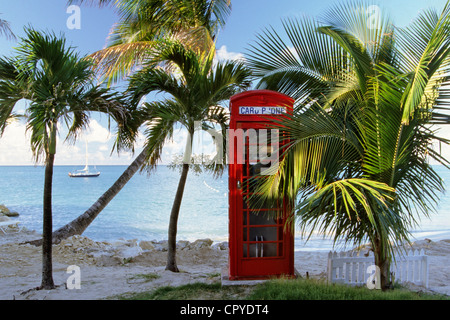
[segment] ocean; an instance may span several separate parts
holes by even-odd
[[[180,174],[161,164],[150,176],[145,173],[137,173],[85,231],[83,235],[97,241],[110,241],[119,239],[158,240],[166,239],[171,208]],[[209,238],[215,241],[228,241],[228,183],[226,171],[221,178],[214,178],[208,174],[195,174],[191,171],[188,177],[179,218],[177,239],[193,241],[197,239]],[[102,174],[96,178],[70,178],[67,172],[82,168],[71,166],[55,166],[53,184],[53,226],[55,230],[76,218],[86,210],[104,193],[125,170],[127,166],[96,166]],[[44,174],[44,166],[0,166],[0,204],[5,204],[11,211],[17,211],[22,225],[29,229],[42,233],[42,197]],[[422,218],[418,229],[412,230],[413,240],[428,238],[433,240],[450,239],[450,195],[448,192],[442,196],[437,212],[432,214],[430,219]],[[319,235],[314,236],[306,242],[300,235],[296,233],[295,246],[296,250],[312,251],[333,249],[331,239]],[[450,181],[450,171],[438,166],[434,167],[446,181]]]

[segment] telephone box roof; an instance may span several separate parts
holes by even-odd
[[[266,121],[272,117],[277,118],[286,114],[292,114],[293,110],[294,99],[286,95],[276,91],[268,90],[250,90],[232,96],[230,100],[230,107],[231,121]]]

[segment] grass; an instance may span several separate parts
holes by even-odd
[[[141,279],[145,281],[143,282],[149,282],[156,279],[160,278],[160,276],[158,274],[154,273],[151,273],[147,274],[137,274],[130,278],[133,279]]]
[[[278,279],[267,282],[256,287],[253,291],[247,298],[250,300],[449,300],[448,296],[418,292],[414,292],[403,288],[398,288],[384,292],[379,290],[371,290],[365,287],[354,287],[337,284],[328,284],[324,281],[299,279],[293,280]]]
[[[335,284],[330,285],[325,282],[311,279],[300,279],[294,280],[278,279],[265,282],[256,286],[226,286],[222,287],[220,283],[207,284],[203,283],[197,283],[174,287],[166,286],[147,292],[123,295],[119,296],[118,299],[133,300],[450,300],[449,296],[419,292],[415,292],[402,288],[398,288],[385,292],[378,290],[370,290],[365,287],[353,287]]]
[[[167,286],[158,288],[152,291],[121,295],[117,298],[124,300],[239,300],[248,295],[249,288],[244,286],[236,286],[224,287],[219,283],[208,284],[199,282],[197,283],[189,284],[175,287]]]

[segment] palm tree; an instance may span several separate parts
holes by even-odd
[[[285,21],[284,26],[289,44],[273,29],[262,34],[249,53],[249,64],[261,78],[259,85],[289,94],[298,99],[298,108],[292,118],[282,124],[292,140],[277,173],[265,185],[259,186],[269,202],[283,195],[297,202],[294,218],[298,219],[302,231],[306,234],[316,231],[334,234],[334,242],[341,240],[357,245],[369,240],[375,255],[375,262],[381,272],[381,288],[389,288],[391,263],[395,244],[409,241],[411,228],[416,225],[420,215],[429,216],[436,205],[444,184],[429,162],[430,158],[448,167],[449,162],[430,147],[433,140],[446,143],[450,141],[438,136],[433,124],[449,120],[437,111],[449,109],[445,101],[450,93],[443,85],[448,84],[450,64],[450,6],[448,2],[440,13],[432,9],[425,11],[407,28],[395,28],[387,17],[382,16],[376,21],[369,21],[367,14],[368,3],[351,2],[333,7],[321,22],[311,19]]]
[[[222,101],[228,99],[234,94],[250,86],[250,73],[241,62],[214,62],[214,50],[200,55],[178,42],[167,42],[155,51],[155,57],[148,66],[130,78],[129,90],[133,100],[138,103],[144,95],[155,92],[161,92],[167,95],[167,99],[161,101],[145,102],[142,111],[143,117],[146,121],[146,145],[149,151],[148,158],[146,162],[151,169],[159,161],[162,149],[166,141],[171,138],[174,128],[179,126],[187,130],[189,138],[187,140],[184,155],[180,180],[177,189],[170,216],[168,236],[169,247],[166,269],[174,272],[178,272],[176,261],[176,245],[177,223],[185,185],[190,166],[193,138],[197,123],[203,129],[208,127],[212,124],[218,124],[225,127],[227,118],[224,108],[219,105]],[[169,74],[161,67],[161,63],[171,65],[173,72]]]
[[[224,25],[231,11],[231,5],[230,0],[146,0],[142,1],[130,0],[70,0],[69,3],[85,3],[101,6],[115,6],[119,17],[119,22],[113,27],[109,37],[109,43],[107,48],[98,51],[90,55],[97,61],[97,70],[110,85],[124,78],[138,68],[148,59],[156,43],[162,39],[175,39],[201,51],[208,51],[214,45],[214,41],[219,31]]]
[[[63,37],[59,38],[52,34],[45,34],[29,28],[25,28],[26,35],[13,58],[4,58],[0,60],[0,129],[2,133],[13,113],[13,108],[18,100],[25,99],[29,102],[26,112],[27,128],[31,133],[31,147],[37,163],[44,157],[45,170],[43,200],[43,267],[41,289],[54,289],[52,270],[52,190],[53,168],[56,151],[58,131],[59,127],[65,123],[69,128],[66,140],[74,142],[79,132],[89,124],[89,113],[95,111],[108,114],[121,123],[125,116],[119,99],[107,89],[94,85],[95,76],[92,70],[92,60],[82,58],[75,53],[72,48],[67,48]]]
[[[97,69],[111,83],[125,75],[132,72],[133,66],[137,66],[152,58],[152,53],[158,42],[165,37],[172,37],[187,41],[197,50],[213,48],[213,41],[224,24],[231,8],[229,0],[207,1],[187,1],[159,1],[151,0],[140,2],[125,0],[73,0],[69,3],[82,3],[95,4],[100,6],[115,5],[120,13],[121,21],[113,31],[112,36],[116,33],[121,35],[105,49],[99,51],[91,55],[97,60]],[[56,243],[64,239],[77,234],[82,234],[108,204],[121,190],[137,171],[143,167],[150,151],[146,146],[139,154],[132,163],[105,193],[99,197],[97,201],[80,216],[53,232],[53,241]],[[118,134],[117,147],[118,152],[123,148],[133,149],[133,139],[136,135],[139,125],[132,128],[120,128],[125,134]],[[139,122],[139,117],[131,117],[135,120],[126,122]],[[119,29],[129,31],[120,34]],[[38,240],[31,243],[38,244],[42,241]],[[144,27],[152,24],[152,28]],[[138,27],[143,28],[140,32]],[[150,14],[153,10],[154,14]],[[154,30],[153,34],[150,30]]]

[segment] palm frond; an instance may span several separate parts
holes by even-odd
[[[16,37],[11,29],[10,24],[8,21],[1,19],[0,20],[0,35],[4,36],[9,40],[15,40],[16,38]]]
[[[404,93],[402,102],[403,106],[403,121],[406,125],[414,115],[416,110],[424,100],[424,96],[429,89],[435,85],[435,81],[430,81],[436,73],[447,74],[449,69],[450,39],[449,33],[450,23],[450,3],[447,3],[441,13],[433,9],[429,9],[422,12],[414,22],[408,28],[400,29],[398,41],[405,66],[410,73],[410,81]]]
[[[379,20],[371,21],[367,11],[371,3],[352,1],[333,7],[321,21],[306,18],[282,23],[286,37],[272,29],[264,31],[250,51],[248,63],[260,79],[259,85],[292,94],[298,98],[294,115],[279,123],[278,128],[285,131],[288,141],[278,166],[262,184],[256,184],[261,195],[255,198],[256,205],[286,199],[292,203],[297,202],[292,218],[298,221],[303,231],[333,234],[334,239],[359,242],[369,240],[383,251],[384,257],[389,258],[392,248],[390,241],[408,241],[410,229],[416,226],[420,216],[428,217],[435,208],[444,189],[442,180],[429,163],[430,158],[446,166],[450,162],[430,147],[434,141],[447,144],[449,140],[438,135],[431,124],[449,123],[449,51],[450,1],[446,5],[441,13],[431,10],[425,11],[409,28],[396,29],[388,17],[380,16]],[[368,25],[372,22],[377,24],[372,28]]]
[[[101,7],[111,5],[115,5],[121,0],[68,0],[68,2],[67,2],[69,5],[74,4],[85,4],[93,6],[97,6]]]
[[[141,67],[144,62],[151,57],[150,51],[154,45],[154,41],[141,41],[137,42],[134,42],[115,45],[98,51],[90,55],[94,62],[97,74],[99,75],[100,82],[106,81],[108,86],[111,86],[112,84],[124,79]]]
[[[26,111],[27,129],[31,134],[31,147],[37,162],[45,152],[55,154],[57,129],[61,125],[66,125],[69,129],[65,141],[74,142],[80,132],[88,126],[90,112],[100,112],[106,114],[120,126],[124,126],[128,117],[128,112],[124,107],[125,101],[109,90],[93,84],[95,77],[92,67],[92,61],[81,56],[71,47],[67,47],[65,37],[58,37],[53,33],[45,33],[37,31],[32,28],[25,28],[26,37],[21,39],[21,44],[16,48],[16,57],[8,59],[0,59],[0,100],[1,104],[0,123],[0,130],[3,130],[16,102],[21,99],[29,100],[29,106]]]
[[[133,72],[148,58],[148,51],[159,41],[165,39],[176,39],[183,42],[198,52],[213,48],[214,39],[220,28],[224,26],[225,22],[231,11],[231,4],[229,0],[150,0],[146,1],[134,0],[95,0],[73,0],[69,3],[80,3],[96,4],[100,6],[107,5],[114,5],[117,9],[120,20],[111,30],[108,41],[108,47],[93,54],[96,59],[99,73],[102,81],[107,81],[109,85],[122,79]]]

